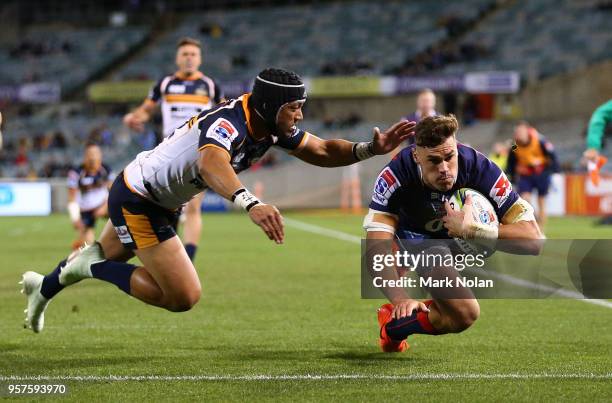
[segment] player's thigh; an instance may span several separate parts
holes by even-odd
[[[135,250],[136,254],[143,264],[147,271],[153,278],[168,299],[186,305],[193,305],[199,299],[201,291],[201,285],[196,271],[191,261],[186,253],[183,245],[177,235],[173,237],[153,246]]]
[[[110,219],[108,219],[102,231],[98,241],[102,247],[106,259],[117,261],[127,261],[133,257],[134,255],[133,251],[127,248],[122,244]]]
[[[167,298],[169,305],[189,305],[185,302],[198,302],[200,291],[200,284],[195,270],[172,226],[176,218],[176,213],[161,207],[133,193],[125,184],[121,174],[111,188],[109,196],[109,214],[115,237],[111,237],[108,230],[108,239],[114,243],[110,246],[116,245],[117,238],[124,248],[133,251],[139,258],[147,271],[151,275]]]
[[[201,213],[201,206],[204,194],[204,192],[202,192],[198,194],[188,202],[185,208],[185,214],[192,215],[200,215]]]

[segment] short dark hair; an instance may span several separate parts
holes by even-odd
[[[177,43],[176,49],[177,48],[178,49],[186,45],[192,45],[197,47],[201,49],[202,45],[200,41],[194,38],[190,37],[182,37]]]
[[[458,129],[458,122],[456,118],[453,114],[446,115],[430,116],[419,121],[415,128],[416,146],[426,147],[430,148],[435,147],[443,143],[448,137],[455,135]]]

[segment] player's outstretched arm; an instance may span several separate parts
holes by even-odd
[[[262,203],[243,186],[230,164],[230,156],[228,152],[218,147],[206,147],[201,150],[198,162],[198,166],[200,174],[209,187],[221,196],[233,202],[248,212],[249,216],[254,223],[262,228],[270,240],[274,240],[278,244],[282,244],[284,240],[284,226],[282,217],[279,211],[275,206]]]
[[[368,262],[373,262],[373,255],[393,255],[392,243],[394,242],[394,234],[398,224],[397,219],[391,215],[383,214],[378,214],[373,210],[371,210],[364,220],[364,227],[367,232],[367,248],[366,253]],[[428,312],[429,308],[422,302],[412,299],[406,292],[404,288],[398,287],[382,287],[381,290],[392,304],[394,307],[392,315],[396,319],[411,316],[414,311],[423,311]],[[378,272],[368,265],[368,269],[372,277],[377,276],[381,276],[383,281],[395,281],[399,280],[399,274],[395,268],[387,266],[387,269]]]
[[[123,119],[123,123],[128,127],[133,130],[140,132],[144,131],[144,124],[149,121],[157,103],[150,99],[145,99],[143,103],[131,112],[125,115]]]
[[[374,133],[373,140],[369,142],[365,142],[355,143],[340,139],[324,140],[311,134],[308,139],[305,145],[294,154],[302,160],[313,165],[324,167],[334,167],[350,165],[357,162],[370,158],[376,155],[382,155],[390,152],[396,148],[407,138],[411,135],[416,124],[415,122],[401,121],[396,123],[382,133],[378,128],[374,128]]]

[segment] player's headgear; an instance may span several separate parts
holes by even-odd
[[[286,104],[297,101],[305,101],[306,97],[306,93],[304,84],[302,80],[296,73],[288,71],[282,69],[268,68],[259,73],[255,81],[250,99],[251,105],[259,116],[263,118],[266,124],[271,131],[275,133],[277,129],[277,118],[279,110]]]

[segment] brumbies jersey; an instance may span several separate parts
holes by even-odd
[[[106,201],[108,194],[108,183],[114,179],[112,172],[108,166],[103,164],[96,173],[90,173],[85,169],[83,165],[69,171],[67,183],[69,188],[74,189],[78,189],[80,192],[77,197],[77,201],[81,211],[89,211],[100,207]]]
[[[457,190],[465,187],[474,189],[486,196],[493,206],[500,220],[507,214],[514,214],[510,210],[519,197],[501,169],[482,154],[469,146],[458,144],[458,177],[452,189],[443,193],[428,187],[422,182],[420,169],[413,157],[414,144],[405,148],[383,169],[376,180],[370,209],[399,216],[398,234],[401,238],[403,230],[426,235],[433,238],[448,238],[447,230],[443,225],[442,218],[445,214],[444,202]]]
[[[230,163],[237,174],[246,169],[259,160],[271,146],[277,146],[290,152],[304,146],[310,134],[298,129],[288,138],[273,137],[257,141],[253,139],[249,111],[247,107],[250,94],[246,94],[236,99],[222,104],[191,119],[180,127],[153,150],[142,152],[125,168],[124,177],[131,190],[168,209],[175,209],[187,202],[194,196],[208,187],[198,170],[199,151],[207,147],[215,147],[228,153],[231,159]]]
[[[200,72],[198,72],[187,78],[183,77],[178,74],[166,76],[157,82],[152,88],[149,93],[148,98],[155,102],[161,101],[161,107],[163,123],[163,133],[164,137],[171,135],[173,131],[187,120],[192,117],[203,111],[208,110],[220,102],[223,96],[219,87],[215,81]]]

